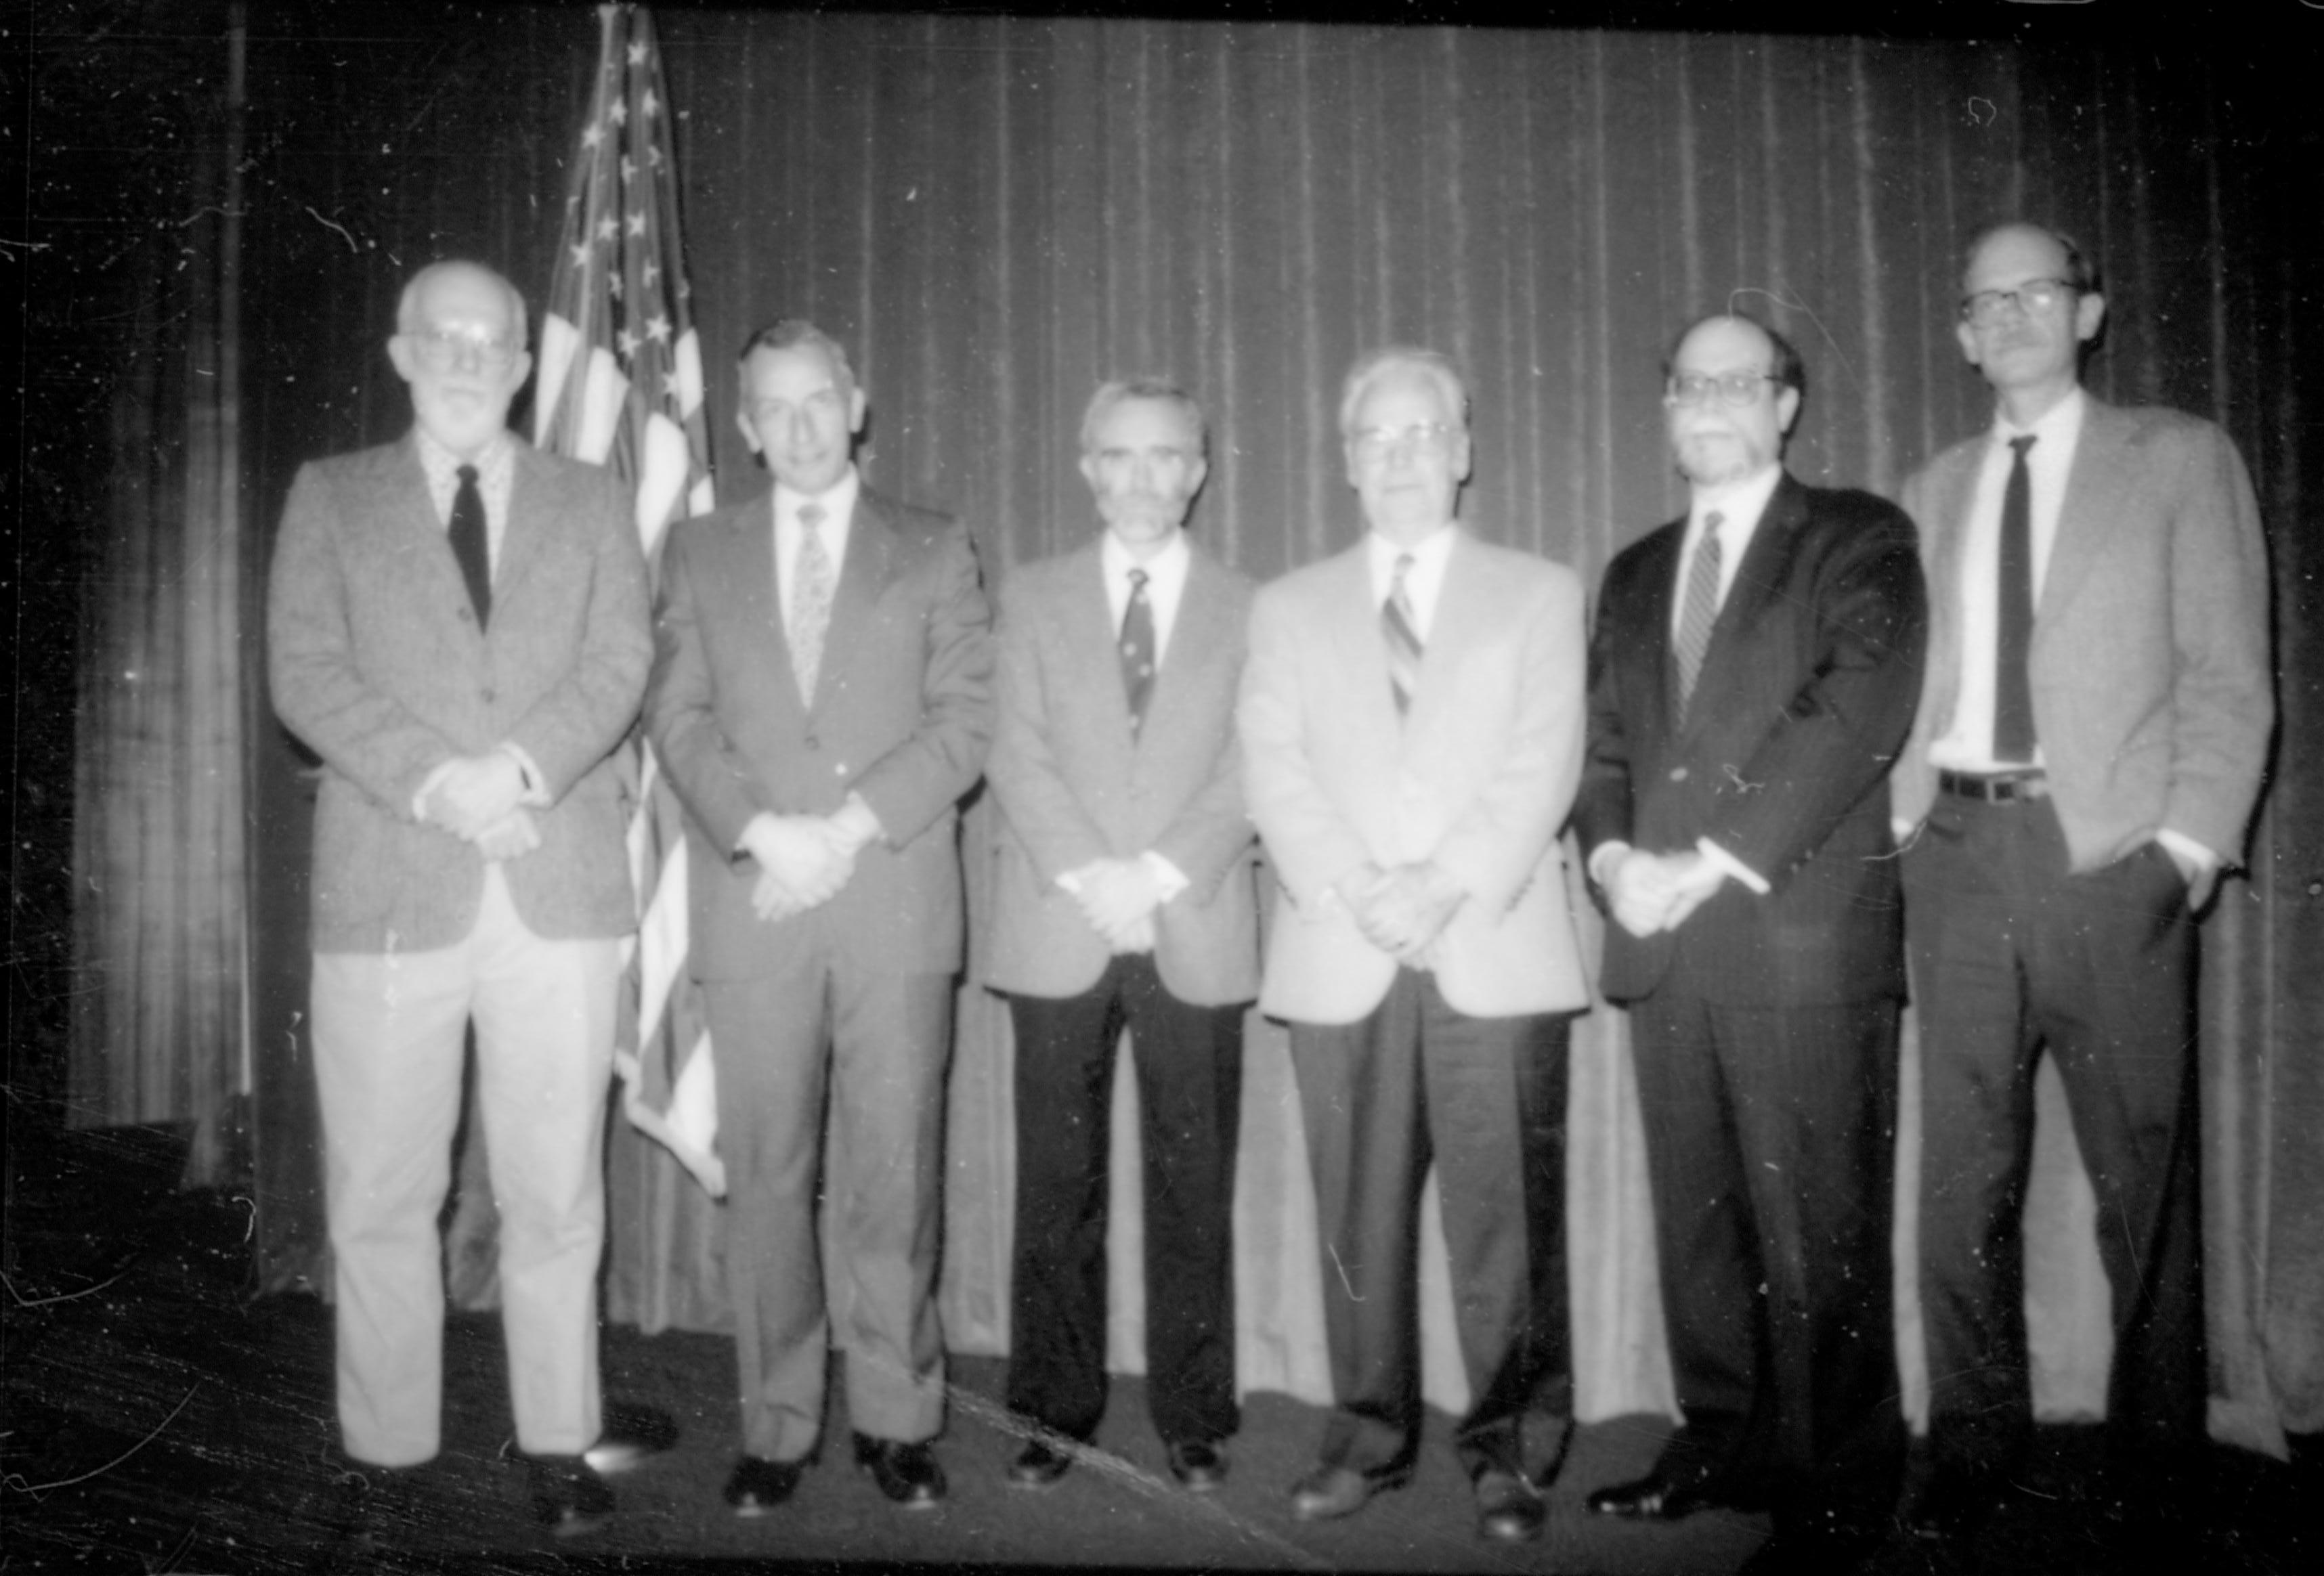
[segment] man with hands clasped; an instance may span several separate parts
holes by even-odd
[[[984,982],[1009,998],[1015,1043],[1017,1170],[1008,1405],[1035,1431],[1007,1470],[1013,1486],[1053,1484],[1095,1432],[1106,1398],[1108,1138],[1117,1044],[1130,1028],[1141,1121],[1148,1399],[1171,1474],[1191,1490],[1216,1489],[1228,1470],[1221,1442],[1236,1431],[1231,1219],[1245,1009],[1259,990],[1253,833],[1245,811],[1233,710],[1244,658],[1250,583],[1190,539],[1182,524],[1207,475],[1204,412],[1173,383],[1139,378],[1102,385],[1083,418],[1080,466],[1105,526],[1096,541],[1013,571],[1001,588],[999,718],[987,776],[999,809],[993,926]]]
[[[1573,819],[1593,881],[1612,914],[1600,985],[1629,1015],[1655,1219],[1662,1294],[1682,1425],[1646,1478],[1594,1490],[1587,1503],[1600,1514],[1669,1520],[1717,1506],[1773,1508],[1775,1535],[1754,1560],[1765,1571],[1842,1569],[1883,1535],[1904,1457],[1891,1313],[1890,1197],[1903,969],[1898,880],[1885,782],[1918,696],[1925,605],[1910,520],[1870,493],[1804,486],[1780,462],[1804,393],[1801,359],[1783,337],[1749,317],[1720,313],[1689,326],[1667,362],[1664,411],[1673,457],[1689,486],[1688,512],[1618,555],[1607,570],[1591,646],[1589,756]]]
[[[724,1492],[738,1516],[762,1516],[790,1498],[822,1435],[827,1348],[843,1350],[854,1454],[889,1499],[908,1510],[934,1507],[947,1489],[930,1444],[944,1422],[944,1350],[935,1300],[941,1216],[942,1115],[964,924],[955,804],[978,780],[991,729],[990,617],[969,533],[949,518],[886,500],[862,485],[852,456],[868,405],[840,346],[810,324],[792,319],[753,335],[741,355],[739,425],[776,479],[772,494],[678,525],[665,548],[645,718],[657,753],[688,814],[692,958],[717,1053],[718,1128],[729,1180],[726,1269],[735,1305],[743,1450]],[[817,1215],[826,1195],[837,1283],[826,1289]]]

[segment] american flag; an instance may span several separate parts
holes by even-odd
[[[540,339],[534,443],[549,451],[610,466],[635,489],[635,517],[644,554],[658,576],[659,548],[670,522],[712,509],[699,343],[692,325],[679,233],[669,101],[650,16],[634,4],[599,6],[603,40],[598,73],[569,188],[564,229]],[[724,1169],[715,1153],[715,1083],[706,1023],[687,972],[687,896],[682,810],[643,738],[636,741],[638,790],[627,843],[641,912],[638,935],[625,945],[626,985],[615,1060],[628,1120],[669,1148],[713,1196],[724,1194]]]

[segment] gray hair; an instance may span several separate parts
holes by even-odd
[[[514,349],[523,349],[529,342],[526,302],[520,290],[504,276],[486,264],[466,259],[443,259],[427,264],[408,281],[400,295],[396,321],[398,335],[410,335],[419,329],[419,299],[428,281],[447,272],[464,271],[477,273],[495,282],[504,293],[516,332]]]
[[[1408,369],[1420,373],[1438,388],[1448,411],[1454,417],[1460,429],[1465,431],[1469,424],[1469,407],[1464,378],[1448,357],[1431,349],[1398,345],[1374,349],[1359,357],[1343,379],[1338,423],[1343,438],[1352,436],[1352,424],[1357,408],[1371,385],[1391,371]]]
[[[1207,454],[1207,423],[1201,404],[1173,381],[1157,376],[1141,375],[1108,381],[1099,387],[1085,408],[1080,428],[1080,447],[1084,454],[1092,452],[1095,431],[1100,422],[1116,407],[1131,400],[1146,400],[1174,405],[1185,416],[1195,434],[1197,456]]]
[[[737,355],[738,373],[747,381],[746,364],[750,355],[760,349],[779,351],[809,346],[820,351],[830,363],[835,381],[844,394],[853,395],[859,388],[846,353],[841,344],[807,318],[784,318],[753,332],[745,341]]]

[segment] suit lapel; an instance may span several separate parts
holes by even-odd
[[[2124,454],[2134,423],[2120,412],[2085,393],[2086,408],[2045,572],[2035,622],[2035,640],[2096,564],[2105,545],[2107,522],[2123,517],[2125,495],[2135,481],[2133,468],[2126,463]]]
[[[1779,481],[1757,524],[1714,622],[1684,722],[1683,733],[1690,737],[1721,710],[1721,695],[1742,682],[1735,648],[1746,631],[1755,625],[1783,590],[1784,569],[1792,556],[1792,538],[1805,519],[1805,493],[1787,473]]]
[[[1400,751],[1405,719],[1397,717],[1393,699],[1379,604],[1374,599],[1367,544],[1360,538],[1357,545],[1333,561],[1333,581],[1326,593],[1336,618],[1333,640],[1338,654],[1334,665],[1348,690],[1349,708],[1346,724],[1364,736],[1376,748],[1368,751],[1392,760]],[[1422,688],[1426,690],[1428,662],[1424,654]]]
[[[816,702],[831,693],[838,677],[847,672],[893,569],[895,548],[893,534],[874,496],[866,489],[859,493],[834,599],[816,679]],[[784,664],[788,665],[788,641],[784,641]]]
[[[1071,593],[1058,611],[1067,650],[1085,654],[1088,667],[1084,676],[1125,752],[1133,748],[1127,696],[1120,681],[1118,641],[1104,573],[1101,538],[1076,551],[1071,576]],[[1149,697],[1148,725],[1162,687],[1157,677],[1155,696]],[[1171,651],[1176,650],[1175,632]]]
[[[370,478],[374,490],[370,518],[387,522],[389,562],[411,576],[412,590],[428,602],[449,608],[464,605],[467,600],[465,579],[451,549],[445,524],[437,513],[418,451],[416,434],[408,434],[401,443],[381,452],[382,460]]]

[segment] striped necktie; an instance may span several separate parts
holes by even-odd
[[[1689,571],[1675,647],[1679,715],[1683,718],[1696,684],[1718,613],[1722,549],[1720,533],[1724,516],[1715,510],[1705,516],[1704,528]]]
[[[1381,619],[1393,696],[1400,717],[1407,713],[1419,681],[1424,647],[1417,631],[1417,622],[1408,592],[1407,576],[1415,563],[1411,554],[1401,554],[1396,559],[1390,592],[1382,607]]]

